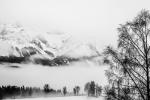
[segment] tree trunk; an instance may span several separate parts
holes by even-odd
[[[147,78],[147,100],[150,100],[150,95],[149,94],[150,90],[149,83],[149,69],[147,65],[147,70],[146,74]]]
[[[149,79],[149,70],[148,57],[148,53],[146,53],[146,73],[147,85],[146,83],[147,87],[146,86],[147,90],[147,95],[146,93],[147,100],[150,100],[150,94],[149,96],[150,91],[149,82],[150,84]]]
[[[118,100],[119,100],[120,96],[120,84],[118,79],[117,83],[118,87]]]

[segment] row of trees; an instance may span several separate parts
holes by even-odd
[[[11,98],[15,98],[17,96],[25,97],[32,96],[33,93],[40,93],[41,91],[41,89],[39,88],[33,87],[35,88],[22,86],[20,87],[16,86],[12,86],[8,85],[9,86],[1,86],[0,89],[0,99],[5,98],[9,98],[7,97]]]
[[[76,95],[76,96],[80,95],[80,86],[76,86],[74,87],[72,92],[68,92],[67,89],[67,88],[68,87],[64,86],[61,91],[61,89],[56,90],[50,87],[49,84],[45,84],[43,87],[43,89],[42,89],[35,87],[30,87],[20,86],[22,87],[16,86],[10,86],[12,85],[5,86],[1,86],[0,89],[0,99],[5,98],[16,98],[20,97],[18,98],[24,97],[45,96],[56,95],[54,96],[61,95],[65,96],[68,95]],[[97,86],[99,85],[94,83],[96,82],[92,81],[90,82],[89,82],[86,84],[84,89],[88,96],[99,96],[101,94],[102,88],[101,86]]]
[[[43,89],[35,87],[30,87],[20,86],[22,87],[16,86],[10,86],[12,85],[5,86],[1,86],[0,89],[0,99],[9,98],[14,98],[12,99],[16,98],[20,98],[24,97],[22,98],[29,97],[43,96],[54,95],[62,95],[62,94],[66,95],[67,93],[67,89],[68,88],[64,87],[62,92],[61,89],[56,90],[52,88],[50,88],[49,84],[45,84],[43,88]]]
[[[49,84],[45,84],[44,87],[44,92],[48,94],[49,93],[57,93],[55,92],[60,93],[62,94],[65,95],[67,94],[67,87],[65,85],[61,91],[61,89],[57,90],[57,91],[51,88],[50,88]]]
[[[96,85],[94,81],[92,81],[87,83],[86,82],[84,89],[84,90],[87,94],[89,96],[94,96],[95,97],[96,96],[97,97],[101,95],[102,91],[102,86],[99,86],[97,83]],[[73,89],[73,94],[76,95],[80,95],[80,87],[79,86],[75,86]],[[50,88],[48,84],[45,84],[44,89],[44,90],[46,93],[53,92],[54,92],[54,90]],[[67,91],[67,87],[65,87],[67,86],[63,87],[62,92],[60,89],[59,92],[62,93],[65,97],[65,95],[70,92]]]
[[[110,65],[110,69],[106,71],[106,74],[108,78],[110,85],[105,88],[105,92],[108,100],[150,100],[150,77],[149,73],[150,69],[150,15],[149,11],[145,10],[142,10],[134,19],[134,20],[126,22],[125,24],[121,24],[119,28],[118,29],[119,34],[118,41],[118,47],[115,49],[109,45],[104,52],[104,63]]]

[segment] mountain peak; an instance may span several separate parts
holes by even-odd
[[[31,60],[39,58],[42,59],[55,59],[55,61],[57,57],[65,58],[66,60],[66,57],[75,58],[81,58],[96,55],[96,52],[91,49],[89,45],[90,44],[80,43],[80,42],[75,40],[74,38],[69,35],[62,33],[53,33],[53,34],[49,32],[40,34],[36,34],[32,31],[28,31],[24,29],[21,25],[3,24],[4,25],[0,25],[0,56],[5,56],[10,57],[8,56],[21,57],[30,57],[33,59]],[[58,62],[58,59],[57,60]]]

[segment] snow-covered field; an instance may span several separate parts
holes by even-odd
[[[103,97],[95,98],[91,97],[79,96],[72,96],[70,97],[57,97],[43,98],[34,98],[28,99],[30,98],[22,99],[15,99],[18,100],[104,100],[104,98]]]

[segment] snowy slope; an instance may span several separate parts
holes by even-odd
[[[79,59],[84,57],[88,57],[97,55],[97,53],[89,47],[89,45],[85,43],[81,43],[80,41],[76,41],[76,39],[66,34],[53,34],[48,32],[46,33],[37,33],[25,29],[20,25],[14,24],[16,25],[8,24],[1,24],[0,27],[0,56],[4,56],[9,57],[9,56],[20,57],[30,57],[30,60],[39,59],[54,59],[58,57],[65,58],[67,57]],[[64,57],[61,57],[62,56]]]
[[[34,52],[45,56],[47,57],[51,57],[45,52],[44,53],[44,48],[43,50],[44,45],[40,40],[35,38],[36,37],[30,37],[32,36],[28,34],[34,34],[29,32],[28,32],[24,30],[22,26],[14,25],[1,25],[0,30],[0,42],[1,46],[4,45],[3,48],[0,48],[1,49],[5,49],[10,48],[8,52],[8,50],[5,51],[2,56],[3,56],[5,55],[4,54],[8,54],[4,56],[7,56],[11,55],[16,56],[26,56],[27,54],[30,55],[30,53]],[[0,50],[1,51],[3,50]]]

